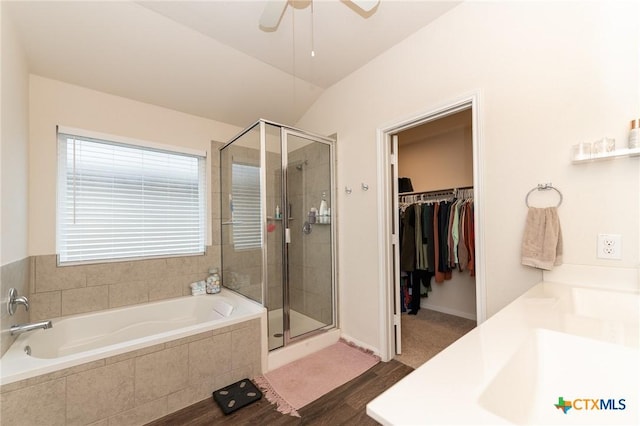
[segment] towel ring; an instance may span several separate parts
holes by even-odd
[[[547,183],[549,184],[539,184],[528,192],[525,198],[525,202],[527,207],[530,207],[529,202],[529,198],[531,194],[535,191],[547,190],[552,189],[556,191],[558,193],[559,197],[559,201],[556,207],[559,207],[562,203],[563,199],[563,195],[562,194],[557,188],[553,187],[551,183]]]

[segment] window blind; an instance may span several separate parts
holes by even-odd
[[[238,163],[232,163],[232,202],[233,242],[235,249],[245,249],[260,248],[262,244],[261,209],[260,194],[260,168],[256,166]]]
[[[58,133],[58,188],[57,249],[60,263],[205,253],[206,207],[205,182],[206,162],[204,157],[141,147],[67,134]]]

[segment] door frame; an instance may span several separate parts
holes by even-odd
[[[377,129],[378,221],[379,261],[380,339],[381,359],[389,362],[396,354],[396,329],[400,337],[400,315],[395,315],[395,287],[400,274],[400,270],[394,271],[394,258],[399,250],[398,243],[394,244],[394,218],[397,225],[397,212],[394,208],[394,189],[398,184],[393,182],[390,170],[395,158],[390,154],[393,136],[402,131],[471,107],[472,117],[473,168],[474,198],[475,243],[476,251],[476,316],[478,326],[486,319],[486,277],[484,223],[485,196],[484,175],[484,144],[481,115],[481,92],[478,90],[431,107],[410,116],[398,119]]]

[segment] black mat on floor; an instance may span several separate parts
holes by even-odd
[[[224,414],[229,414],[262,398],[262,392],[248,379],[244,379],[237,382],[217,390],[213,392],[213,398],[220,407]]]

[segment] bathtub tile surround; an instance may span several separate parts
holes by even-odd
[[[27,258],[4,265],[0,269],[0,281],[1,285],[0,292],[0,299],[4,302],[0,304],[0,321],[2,328],[0,343],[0,356],[4,354],[16,338],[10,335],[9,328],[11,325],[29,322],[30,318],[29,313],[25,310],[23,306],[18,306],[14,315],[11,317],[7,311],[6,302],[10,288],[16,288],[19,296],[29,296],[29,285],[31,270],[31,258]],[[33,305],[30,298],[30,311],[33,312]]]
[[[220,246],[208,246],[205,255],[94,264],[57,267],[56,255],[32,256],[33,278],[30,285],[26,285],[24,295],[30,289],[29,299],[32,304],[30,321],[36,321],[64,316],[113,308],[190,295],[189,284],[206,278],[209,267],[220,266]]]
[[[48,374],[4,385],[0,389],[1,417],[4,424],[36,425],[117,424],[143,424],[210,397],[212,391],[246,377],[252,377],[261,373],[260,318],[247,321],[141,349]]]
[[[141,405],[169,394],[173,390],[181,389],[187,386],[189,379],[189,372],[190,366],[185,360],[189,359],[189,349],[188,345],[182,345],[172,348],[167,348],[163,350],[135,358],[135,377],[136,381],[135,400],[136,405]]]
[[[116,414],[134,407],[134,395],[138,391],[134,392],[135,366],[134,359],[108,365],[72,375],[66,377],[66,424],[70,426],[87,424]],[[164,373],[158,376],[163,377]]]
[[[23,389],[27,387],[36,386],[46,382],[52,381],[69,376],[73,374],[100,367],[105,365],[105,360],[97,360],[64,369],[19,381],[0,385],[0,393],[7,393]]]
[[[63,316],[102,310],[109,308],[109,290],[108,286],[99,286],[97,287],[88,287],[66,290],[62,291],[61,310],[61,315]]]
[[[12,392],[2,393],[0,396],[0,403],[2,411],[1,416],[3,424],[26,425],[60,425],[65,424],[66,420],[65,409],[65,401],[66,379],[62,379],[52,380]]]
[[[52,292],[36,293],[31,293],[29,297],[30,305],[31,317],[33,321],[46,320],[58,317],[61,315],[62,309],[61,302],[62,304],[61,292],[57,291]]]
[[[231,334],[223,334],[193,342],[188,344],[190,357],[189,360],[189,380],[192,382],[197,382],[205,380],[209,380],[227,371],[231,370],[231,353],[227,350],[231,345]]]
[[[108,419],[105,419],[99,422],[93,424],[90,426],[101,426],[130,425],[135,424],[142,425],[157,418],[157,413],[160,412],[166,411],[166,402],[163,398],[151,402],[121,413]]]
[[[109,297],[108,303],[109,307],[119,307],[134,304],[144,303],[149,301],[150,283],[144,280],[137,281],[128,281],[116,284],[111,284],[108,289]]]
[[[60,268],[57,265],[56,255],[45,255],[43,256],[35,256],[35,280],[33,289],[37,292],[45,292],[59,290],[66,290],[86,287],[87,280],[86,275],[87,266],[76,266]]]

